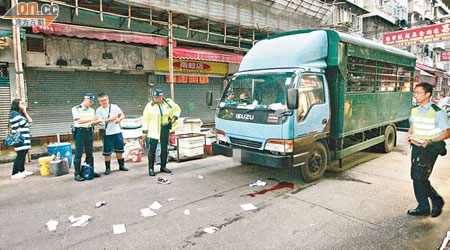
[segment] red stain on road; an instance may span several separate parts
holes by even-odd
[[[274,187],[269,189],[265,189],[255,193],[249,194],[248,195],[248,196],[255,197],[257,195],[261,195],[271,191],[273,191],[285,188],[289,188],[293,189],[294,188],[294,184],[286,182],[281,182],[276,186]]]

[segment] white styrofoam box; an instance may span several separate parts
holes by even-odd
[[[207,137],[206,140],[206,145],[210,145],[214,142],[216,142],[216,137]]]
[[[122,129],[122,134],[124,139],[131,138],[138,138],[142,137],[142,129],[140,128],[136,128],[138,129]]]
[[[193,137],[191,138],[187,138],[179,139],[179,144],[180,148],[188,148],[203,147],[204,142],[204,138],[202,137]]]
[[[179,150],[180,154],[180,158],[185,157],[190,157],[199,155],[204,154],[204,150],[203,145],[201,147],[191,148],[189,149],[185,148],[181,148],[180,146]]]
[[[140,117],[132,119],[134,118],[129,118],[123,119],[120,123],[121,128],[125,130],[126,129],[132,129],[141,128],[143,123],[142,118],[142,116]]]
[[[192,133],[200,133],[202,124],[203,124],[201,120],[202,119],[194,118],[190,118],[187,117],[183,118],[177,119],[181,127],[182,128],[174,132],[177,134]]]

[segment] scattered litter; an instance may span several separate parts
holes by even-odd
[[[158,183],[161,184],[170,184],[171,182],[171,181],[162,177],[159,177],[157,180]]]
[[[145,208],[140,210],[141,214],[141,216],[146,217],[156,216],[157,214],[149,208]]]
[[[258,186],[265,186],[266,184],[267,183],[261,180],[258,180],[248,185],[251,187]]]
[[[95,206],[97,207],[95,208],[98,208],[104,205],[106,205],[106,202],[104,201],[101,201],[97,202]]]
[[[218,229],[218,228],[213,226],[211,227],[206,228],[205,227],[204,232],[211,234],[215,233]]]
[[[52,232],[50,231],[54,231],[56,230],[59,223],[58,221],[54,220],[49,220],[46,224],[49,231]]]
[[[151,209],[157,210],[161,208],[163,206],[157,201],[153,202],[154,203],[150,206],[150,210]]]
[[[446,237],[445,237],[439,250],[442,250],[446,248],[448,243],[450,239],[450,231],[448,231]]]
[[[174,198],[170,198],[169,197],[168,202],[174,201],[176,199]]]
[[[198,177],[201,181],[202,180],[205,178],[201,175],[198,175]]]
[[[89,222],[89,219],[92,217],[88,215],[83,215],[79,217],[75,218],[72,214],[69,218],[70,222],[74,224],[70,225],[73,227],[82,227],[86,226]]]
[[[115,235],[125,233],[126,231],[125,224],[116,224],[114,225],[113,226],[113,231]]]
[[[190,215],[190,213],[191,215],[190,210],[186,209],[185,211],[184,209],[184,214],[186,215]]]
[[[251,203],[247,203],[249,204],[244,204],[240,205],[241,208],[246,211],[256,210],[258,208]]]

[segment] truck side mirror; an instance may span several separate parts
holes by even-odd
[[[287,92],[287,103],[288,109],[297,109],[298,107],[299,100],[298,91],[297,89],[290,88]]]
[[[206,103],[208,106],[212,106],[213,98],[213,92],[210,90],[209,89],[206,93]]]

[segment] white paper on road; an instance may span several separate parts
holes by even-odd
[[[145,208],[140,210],[141,214],[141,216],[146,217],[156,216],[157,214],[149,208]]]
[[[190,215],[191,214],[189,209],[185,209],[187,210],[184,210],[184,214],[186,215]]]
[[[104,205],[106,205],[106,202],[104,201],[101,201],[97,202],[95,206],[97,207],[95,208],[98,208]]]
[[[169,198],[168,201],[170,202],[175,200],[175,198]]]
[[[213,226],[211,227],[205,228],[204,231],[205,232],[210,234],[215,233],[218,229],[219,228]]]
[[[151,209],[157,210],[161,208],[163,206],[157,201],[153,202],[154,203],[150,206],[150,210]]]
[[[70,226],[75,227],[82,227],[86,226],[89,222],[89,219],[92,217],[88,215],[83,215],[77,218],[74,218],[74,217],[72,214],[69,218],[69,219],[73,224]]]
[[[202,180],[205,178],[201,175],[198,175],[198,177],[201,181]]]
[[[125,224],[116,224],[114,225],[113,226],[113,231],[115,235],[125,233],[126,231]]]
[[[441,246],[439,250],[442,250],[446,248],[450,239],[450,231],[448,231],[446,237],[445,237]]]
[[[248,185],[251,187],[258,186],[265,186],[266,184],[267,183],[261,180],[258,180]]]
[[[258,208],[251,203],[247,203],[249,204],[244,204],[240,205],[241,208],[246,211],[256,210]]]
[[[50,232],[53,231],[55,231],[56,230],[59,223],[58,221],[52,219],[50,220],[46,223],[47,227]]]

